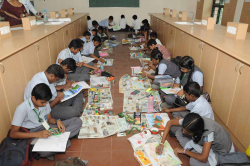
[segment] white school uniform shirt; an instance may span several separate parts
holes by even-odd
[[[162,45],[161,41],[157,38],[155,39],[157,40],[155,40],[157,44]]]
[[[30,10],[35,16],[37,13],[37,11],[36,10],[30,1],[31,0],[19,0],[19,2],[23,4],[25,7],[27,12],[30,14]]]
[[[83,42],[84,40],[84,47],[87,42],[88,44],[88,42],[85,36],[84,35],[81,39]],[[92,41],[91,36],[90,37],[89,41]],[[91,32],[91,34],[92,34],[92,33]]]
[[[25,89],[24,94],[24,101],[30,98],[31,98],[31,93],[33,89],[37,84],[44,83],[49,86],[50,89],[52,94],[52,97],[50,101],[53,101],[57,96],[57,92],[54,85],[49,83],[47,78],[44,72],[40,72],[33,76],[33,77],[28,83]]]
[[[91,42],[93,40],[94,36],[92,32],[93,31],[88,31],[91,33],[90,40]]]
[[[106,19],[105,19],[99,22],[99,26],[103,26],[101,27],[105,28],[109,26],[109,22],[108,18]]]
[[[93,26],[90,28],[90,32],[91,31],[94,29],[97,29],[98,31],[99,26],[96,28]]]
[[[191,111],[189,112],[192,113],[196,113],[203,117],[209,118],[213,120],[214,120],[214,114],[211,106],[203,96],[200,96],[197,100],[186,105],[186,109]]]
[[[92,20],[87,20],[88,29],[90,30],[92,27]]]
[[[85,45],[84,44],[84,48],[82,52],[80,53],[85,56],[89,56],[90,54],[94,54],[95,47],[93,42],[92,41],[90,42]]]
[[[192,78],[193,82],[197,82],[200,86],[203,86],[204,82],[203,84],[203,73],[199,71],[195,71],[192,76]],[[178,85],[180,83],[180,79],[181,78],[177,77],[176,82]]]
[[[127,22],[125,18],[123,18],[119,20],[119,25],[121,29],[126,29]]]
[[[37,109],[35,108],[31,99],[32,98],[29,98],[26,100],[21,104],[17,107],[13,118],[12,125],[22,127],[29,129],[32,129],[38,127],[42,125],[42,122],[39,122],[38,115],[33,111],[35,110],[38,114],[40,113],[39,117],[44,121],[48,122],[47,121],[47,116],[51,111],[51,109],[48,101],[45,107],[40,107]]]
[[[141,20],[137,19],[132,22],[133,29],[138,30],[140,29],[141,25]]]
[[[77,62],[75,63],[82,62],[84,61],[82,60],[80,52],[79,52],[76,54],[71,53],[69,49],[70,48],[65,48],[67,49],[62,50],[59,54],[56,61],[56,64],[60,65],[60,63],[58,63],[59,58],[60,59],[64,60],[68,58],[71,58],[75,60]]]

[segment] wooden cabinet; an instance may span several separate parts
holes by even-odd
[[[236,89],[234,94],[231,111],[229,118],[228,124],[229,128],[237,139],[240,141],[242,145],[247,149],[250,144],[249,134],[250,132],[250,123],[249,119],[250,115],[250,110],[249,112],[250,104],[249,100],[250,98],[250,88],[249,83],[250,85],[250,79],[249,75],[250,71],[250,67],[245,65],[239,64],[239,70],[238,68],[239,75],[237,81]]]
[[[64,33],[63,29],[61,29],[56,32],[56,37],[57,41],[56,39],[57,49],[57,54],[58,54],[64,49],[68,47],[68,45],[64,46],[64,42],[65,44],[64,39]],[[52,63],[53,65],[53,60]]]
[[[226,0],[224,6],[222,19],[221,24],[221,25],[226,26],[227,26],[227,22],[232,22],[234,21],[234,17],[235,13],[238,0],[230,0],[229,2],[229,4]]]
[[[214,79],[211,96],[212,100],[212,107],[214,111],[220,118],[222,120],[224,124],[228,125],[228,121],[231,109],[231,103],[232,103],[235,90],[238,76],[238,72],[239,62],[235,59],[226,54],[219,51],[218,56],[217,64],[216,66]]]
[[[57,35],[58,34],[54,33],[49,36],[48,37],[49,47],[51,60],[51,64],[54,64],[56,61],[58,55],[57,40]]]
[[[162,44],[167,48],[168,48],[167,44],[168,46],[168,27],[169,27],[167,23],[165,22],[164,21],[163,30],[164,28],[164,34],[163,32],[164,35],[163,36],[164,40],[163,38],[163,43]]]
[[[171,55],[173,59],[175,44],[175,36],[176,30],[173,26],[169,25],[168,26],[168,32],[167,37],[168,35],[167,47],[168,51],[172,54]]]
[[[83,31],[81,35],[86,31],[87,31],[88,27],[87,29],[87,16],[84,16],[82,19],[82,27],[81,27]]]
[[[178,29],[176,29],[175,40],[175,45],[173,57],[189,55],[190,53],[191,36]]]
[[[191,39],[190,51],[190,55],[194,60],[195,65],[199,67],[200,67],[200,64],[202,51],[201,47],[202,43],[201,41],[193,37]]]
[[[212,8],[213,2],[212,0],[198,0],[197,2],[196,15],[196,19],[200,19],[201,21],[202,17],[211,17]]]
[[[154,28],[153,23],[153,17],[154,16],[150,15],[150,28],[153,32],[154,31],[153,28]]]
[[[75,39],[76,38],[76,34],[75,27],[76,29],[75,22],[74,22],[70,24],[70,28],[71,40]]]
[[[24,73],[24,66],[22,63],[22,57],[20,53],[20,52],[6,59],[1,62],[3,65],[5,69],[3,73],[2,70],[0,74],[3,81],[3,86],[8,104],[10,115],[12,118],[13,116],[17,106],[21,104],[23,102],[24,98],[23,99],[24,94],[24,90],[26,86],[25,74]],[[4,97],[4,93],[1,93],[1,97],[3,95]]]
[[[0,76],[0,95],[1,93],[0,98],[0,115],[1,113],[0,120],[1,129],[0,132],[0,141],[4,139],[6,137],[11,126],[11,118],[9,110],[7,104],[6,95],[5,97],[4,87],[3,87],[1,75]],[[0,71],[2,74],[3,70],[2,66],[1,65],[0,67],[1,67]]]
[[[204,76],[204,85],[203,92],[209,92],[207,93],[211,94],[211,91],[213,83],[215,68],[217,60],[218,54],[218,50],[211,46],[207,44],[202,43],[202,50],[201,59],[200,68],[203,72]]]
[[[35,74],[41,71],[40,69],[39,60],[37,52],[38,51],[38,47],[37,43],[34,44],[28,47],[21,51],[22,57],[22,61],[24,68],[25,78],[27,84],[32,78]]]
[[[51,60],[49,48],[49,44],[48,37],[45,38],[37,42],[37,50],[39,61],[40,67],[40,71],[45,71],[51,64]]]
[[[63,28],[63,30],[64,45],[64,48],[66,48],[69,44],[71,41],[70,30],[70,26],[69,25]]]
[[[76,38],[77,38],[82,35],[80,31],[81,26],[80,23],[81,23],[79,18],[76,22]]]
[[[156,31],[157,31],[157,18],[155,17],[153,17],[153,29],[151,30]]]
[[[159,19],[157,19],[157,31],[156,29],[157,35],[158,37],[161,42],[163,41],[163,34],[164,36],[163,29],[163,21]]]
[[[241,14],[240,21],[241,23],[245,23],[250,25],[250,2],[244,2],[244,3]],[[250,32],[250,26],[248,26],[248,32]]]

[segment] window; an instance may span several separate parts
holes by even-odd
[[[216,20],[216,24],[219,24],[220,26],[221,23],[223,12],[225,0],[213,0],[212,14],[212,18],[213,16]]]

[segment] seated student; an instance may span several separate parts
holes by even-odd
[[[99,22],[99,26],[101,26],[106,29],[106,33],[108,37],[108,39],[110,39],[109,32],[109,26],[112,26],[113,24],[113,18],[114,20],[113,16],[109,16],[109,18],[107,19],[105,19]]]
[[[149,55],[151,54],[151,50],[150,52],[149,49],[147,46],[148,41],[147,38],[148,38],[145,34],[145,41],[146,42],[142,42],[135,45],[138,46],[145,44],[143,49],[137,51],[146,51],[146,54]],[[152,39],[156,41],[156,44],[161,45],[162,45],[162,44],[158,38],[157,37],[157,33],[155,32],[151,32],[150,35],[150,39]],[[146,35],[148,31],[145,30],[143,26],[141,29],[141,33],[145,32],[144,33],[144,35],[146,32]]]
[[[96,37],[97,33],[97,29],[93,29],[89,31],[91,34],[90,41],[92,41],[95,35]]]
[[[220,155],[226,155],[230,153],[235,152],[234,146],[232,140],[228,131],[224,128],[218,123],[210,118],[202,117],[198,114],[194,113],[190,113],[183,119],[173,119],[167,122],[165,129],[164,134],[160,143],[164,143],[167,137],[169,131],[172,126],[183,126],[176,133],[176,137],[182,147],[183,148],[175,148],[174,151],[176,155],[181,154],[185,154],[190,156],[190,166],[214,166],[221,162],[217,160]],[[160,151],[158,145],[156,148],[156,153],[160,154],[162,153],[163,145],[161,145]]]
[[[148,35],[149,33],[150,26],[147,19],[144,19],[141,24],[141,28],[140,29],[139,34],[144,35],[144,34],[146,31]]]
[[[199,85],[202,93],[203,85],[203,73],[200,68],[196,66],[192,57],[188,56],[184,56],[179,63],[179,69],[181,72],[181,77],[176,79],[175,87],[181,87],[185,86],[188,82],[197,82]],[[164,98],[166,99],[164,99],[166,103],[162,104],[163,106],[164,107],[168,107],[172,106],[176,99],[176,96],[174,95],[165,95]],[[184,91],[182,90],[180,90],[177,94],[177,96],[182,96],[184,95]]]
[[[99,46],[99,45],[101,42],[101,38],[99,36],[95,36],[92,41],[84,45],[84,48],[82,52],[81,51],[82,56],[85,56],[94,58],[99,61],[103,63],[105,62],[105,60],[101,58],[100,59],[99,52],[95,50],[95,47]]]
[[[156,32],[151,32],[150,35],[150,39],[154,39],[158,45],[162,45],[161,41],[159,40]]]
[[[92,21],[90,16],[87,16],[87,22],[88,30],[90,31],[92,27]]]
[[[133,17],[132,17],[134,21],[132,22],[132,26],[131,27],[133,32],[134,30],[136,33],[140,30],[141,24],[141,19],[140,21],[137,17],[137,15],[133,15]]]
[[[101,39],[101,41],[102,43],[109,38],[107,36],[104,32],[104,31],[103,27],[99,26],[101,27],[98,27],[98,35]]]
[[[90,30],[97,29],[98,29],[99,25],[97,21],[95,20],[93,20],[92,23],[92,28],[91,26]]]
[[[82,111],[83,99],[83,93],[80,93],[74,97],[68,100],[61,103],[61,101],[64,97],[64,93],[58,92],[57,92],[53,83],[57,82],[59,79],[63,79],[64,77],[64,71],[62,67],[56,64],[54,64],[49,66],[47,70],[44,72],[40,72],[33,76],[33,77],[28,83],[25,89],[24,94],[24,100],[29,100],[27,99],[31,98],[31,93],[33,89],[37,84],[44,83],[49,86],[52,94],[52,98],[50,100],[50,106],[52,109],[51,116],[56,119],[66,120],[75,117],[79,117],[83,110]]]
[[[121,31],[122,31],[126,30],[127,26],[127,22],[124,15],[121,15],[121,19],[119,21],[119,25],[121,29]]]
[[[89,31],[85,31],[82,38],[80,39],[85,42],[83,43],[85,44],[91,41],[91,33]]]
[[[58,119],[53,118],[51,114],[51,109],[48,101],[52,98],[52,94],[49,86],[44,83],[40,83],[33,87],[31,92],[30,97],[17,107],[13,118],[12,125],[10,132],[10,137],[13,139],[27,139],[31,138],[32,140],[36,138],[47,138],[53,134],[43,126],[43,123],[47,123],[51,128],[58,128],[60,132],[64,133],[65,132],[70,132],[69,138],[71,138],[78,134],[82,126],[82,122],[80,118],[74,117],[62,121]],[[45,157],[50,160],[54,161],[54,156],[52,156],[56,153],[49,152],[38,152],[41,157]],[[28,129],[30,133],[19,132],[20,127]],[[67,143],[67,149],[71,145],[69,139]]]
[[[180,76],[181,74],[179,70],[177,65],[172,62],[168,61],[162,57],[162,54],[157,48],[152,51],[151,55],[152,65],[146,70],[153,69],[155,72],[155,76],[147,74],[146,72],[142,72],[142,77],[147,77],[154,80],[152,87],[154,89],[159,89],[160,87],[160,85],[158,81],[157,82],[157,78],[162,78],[162,76],[168,77],[171,78],[176,78]]]
[[[156,40],[152,39],[150,39],[147,44],[147,47],[148,45],[149,49],[154,50],[152,49],[158,48],[159,51],[163,54],[163,58],[169,61],[170,61],[171,57],[171,56],[170,52],[166,49],[166,47],[156,43]]]

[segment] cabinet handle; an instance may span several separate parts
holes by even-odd
[[[239,69],[239,73],[241,74],[241,68],[245,65],[243,64],[242,63]]]
[[[58,37],[58,33],[56,32],[55,31],[56,37],[57,38]]]
[[[38,48],[38,50],[40,50],[40,46],[38,42],[37,44]]]
[[[238,60],[235,66],[235,70],[237,73],[237,68],[236,68],[239,62]]]
[[[0,64],[3,68],[2,74],[3,72],[4,74],[5,69],[4,65],[0,62]]]
[[[199,45],[199,49],[201,49],[201,45],[202,43],[200,41]]]
[[[37,43],[33,45],[35,45],[36,53],[38,50],[38,48]]]
[[[204,47],[203,49],[204,43],[202,41],[201,47],[202,51],[204,49]]]

